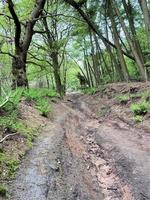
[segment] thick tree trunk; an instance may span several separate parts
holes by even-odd
[[[14,89],[17,87],[28,87],[28,82],[26,72],[26,64],[27,54],[32,38],[33,34],[33,30],[34,26],[35,25],[37,20],[41,14],[43,10],[46,0],[37,0],[35,1],[35,5],[31,13],[30,17],[26,22],[26,24],[24,32],[23,31],[24,36],[22,37],[21,23],[15,10],[15,7],[13,3],[13,0],[8,0],[7,2],[9,11],[14,21],[15,27],[15,54],[12,60],[12,71],[13,77],[12,88]]]
[[[26,60],[25,62],[24,57],[21,53],[20,55],[18,55],[14,58],[12,60],[12,76],[13,74],[12,83],[12,89],[16,89],[18,87],[27,87],[28,89],[28,82],[26,72]]]

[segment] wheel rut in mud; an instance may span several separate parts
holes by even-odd
[[[142,200],[150,199],[150,178],[148,172],[150,168],[149,151],[149,137],[141,139],[135,130],[120,122],[119,127],[114,126],[116,122],[110,121],[102,125],[84,102],[80,102],[80,97],[74,95],[70,100],[56,105],[56,115],[53,122],[49,122],[35,142],[34,146],[23,161],[17,174],[15,179],[10,184],[10,199],[13,200],[94,200]]]

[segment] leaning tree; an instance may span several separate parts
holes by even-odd
[[[10,14],[10,19],[14,21],[15,30],[14,41],[14,47],[15,45],[14,54],[10,56],[12,56],[12,71],[13,79],[12,88],[14,89],[17,87],[28,87],[28,81],[26,73],[26,69],[27,55],[32,39],[33,36],[35,32],[34,27],[36,23],[43,11],[46,0],[36,0],[30,15],[29,16],[25,22],[21,22],[19,18],[19,14],[17,14],[17,10],[12,0],[7,0],[2,2],[8,7],[8,10]]]

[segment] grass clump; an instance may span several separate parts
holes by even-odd
[[[36,107],[38,111],[39,111],[42,116],[47,117],[49,116],[47,115],[51,112],[51,108],[49,104],[50,104],[47,99],[38,99],[36,102]]]
[[[17,121],[17,112],[15,111],[9,114],[8,113],[5,115],[0,117],[0,126],[3,127],[4,127],[13,131],[17,130],[16,129]]]
[[[1,152],[0,155],[0,166],[5,169],[5,173],[4,174],[2,169],[1,174],[2,177],[13,178],[15,173],[19,166],[20,162],[19,160],[14,159],[7,154],[3,152]]]
[[[91,95],[96,93],[97,91],[97,89],[95,88],[85,88],[84,90],[83,88],[83,93],[86,94],[87,94]]]
[[[5,197],[7,196],[7,190],[5,186],[0,184],[0,196]]]
[[[47,89],[45,88],[46,89],[42,88],[42,89],[37,88],[39,89],[34,88],[30,88],[32,89],[26,90],[23,92],[23,96],[27,99],[26,100],[30,101],[34,100],[35,101],[40,99],[38,98],[51,97],[49,98],[55,97],[59,97],[59,96],[56,91]]]
[[[5,116],[0,117],[0,127],[7,133],[5,134],[14,133],[18,133],[22,135],[26,138],[27,146],[30,148],[32,145],[33,140],[36,135],[37,137],[37,130],[34,128],[30,128],[26,126],[28,125],[25,125],[22,121],[18,119],[18,115],[16,111],[15,111],[10,114]]]
[[[145,101],[141,102],[143,103],[138,103],[132,104],[130,108],[132,109],[130,110],[134,113],[135,117],[137,115],[141,116],[142,115],[143,116],[148,113],[150,112],[150,106],[149,102]]]
[[[118,102],[122,104],[126,104],[130,99],[128,94],[123,94],[125,95],[118,95],[116,98]]]
[[[142,98],[147,101],[150,99],[150,91],[145,91],[144,93],[143,91]]]
[[[143,121],[143,116],[137,115],[135,116],[134,117],[134,121],[138,123],[144,122]]]
[[[59,97],[59,96],[54,90],[44,89],[29,89],[31,90],[26,90],[23,95],[26,99],[28,101],[34,101],[35,103],[35,108],[39,111],[42,116],[47,117],[48,117],[48,115],[51,111],[50,101],[49,103],[48,98]]]
[[[19,88],[13,91],[12,92],[9,97],[9,99],[7,103],[3,106],[3,108],[6,113],[10,113],[15,110],[16,110],[21,99],[22,95],[24,89],[23,88]]]
[[[14,175],[16,171],[19,167],[20,161],[19,160],[11,159],[7,161],[6,164],[6,165],[8,169],[8,176],[10,177],[14,177]]]

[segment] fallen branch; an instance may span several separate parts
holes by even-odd
[[[5,136],[5,137],[0,140],[0,144],[1,143],[9,137],[12,136],[16,135],[18,133],[12,133],[14,134],[9,134]]]
[[[7,98],[0,106],[1,109],[9,100],[9,98]]]
[[[8,101],[9,103],[9,100],[11,95],[10,93],[8,97],[7,95],[3,88],[2,87],[2,92],[5,94],[6,98],[6,99],[1,105],[0,103],[0,108],[2,108]],[[14,103],[10,101],[12,104]]]

